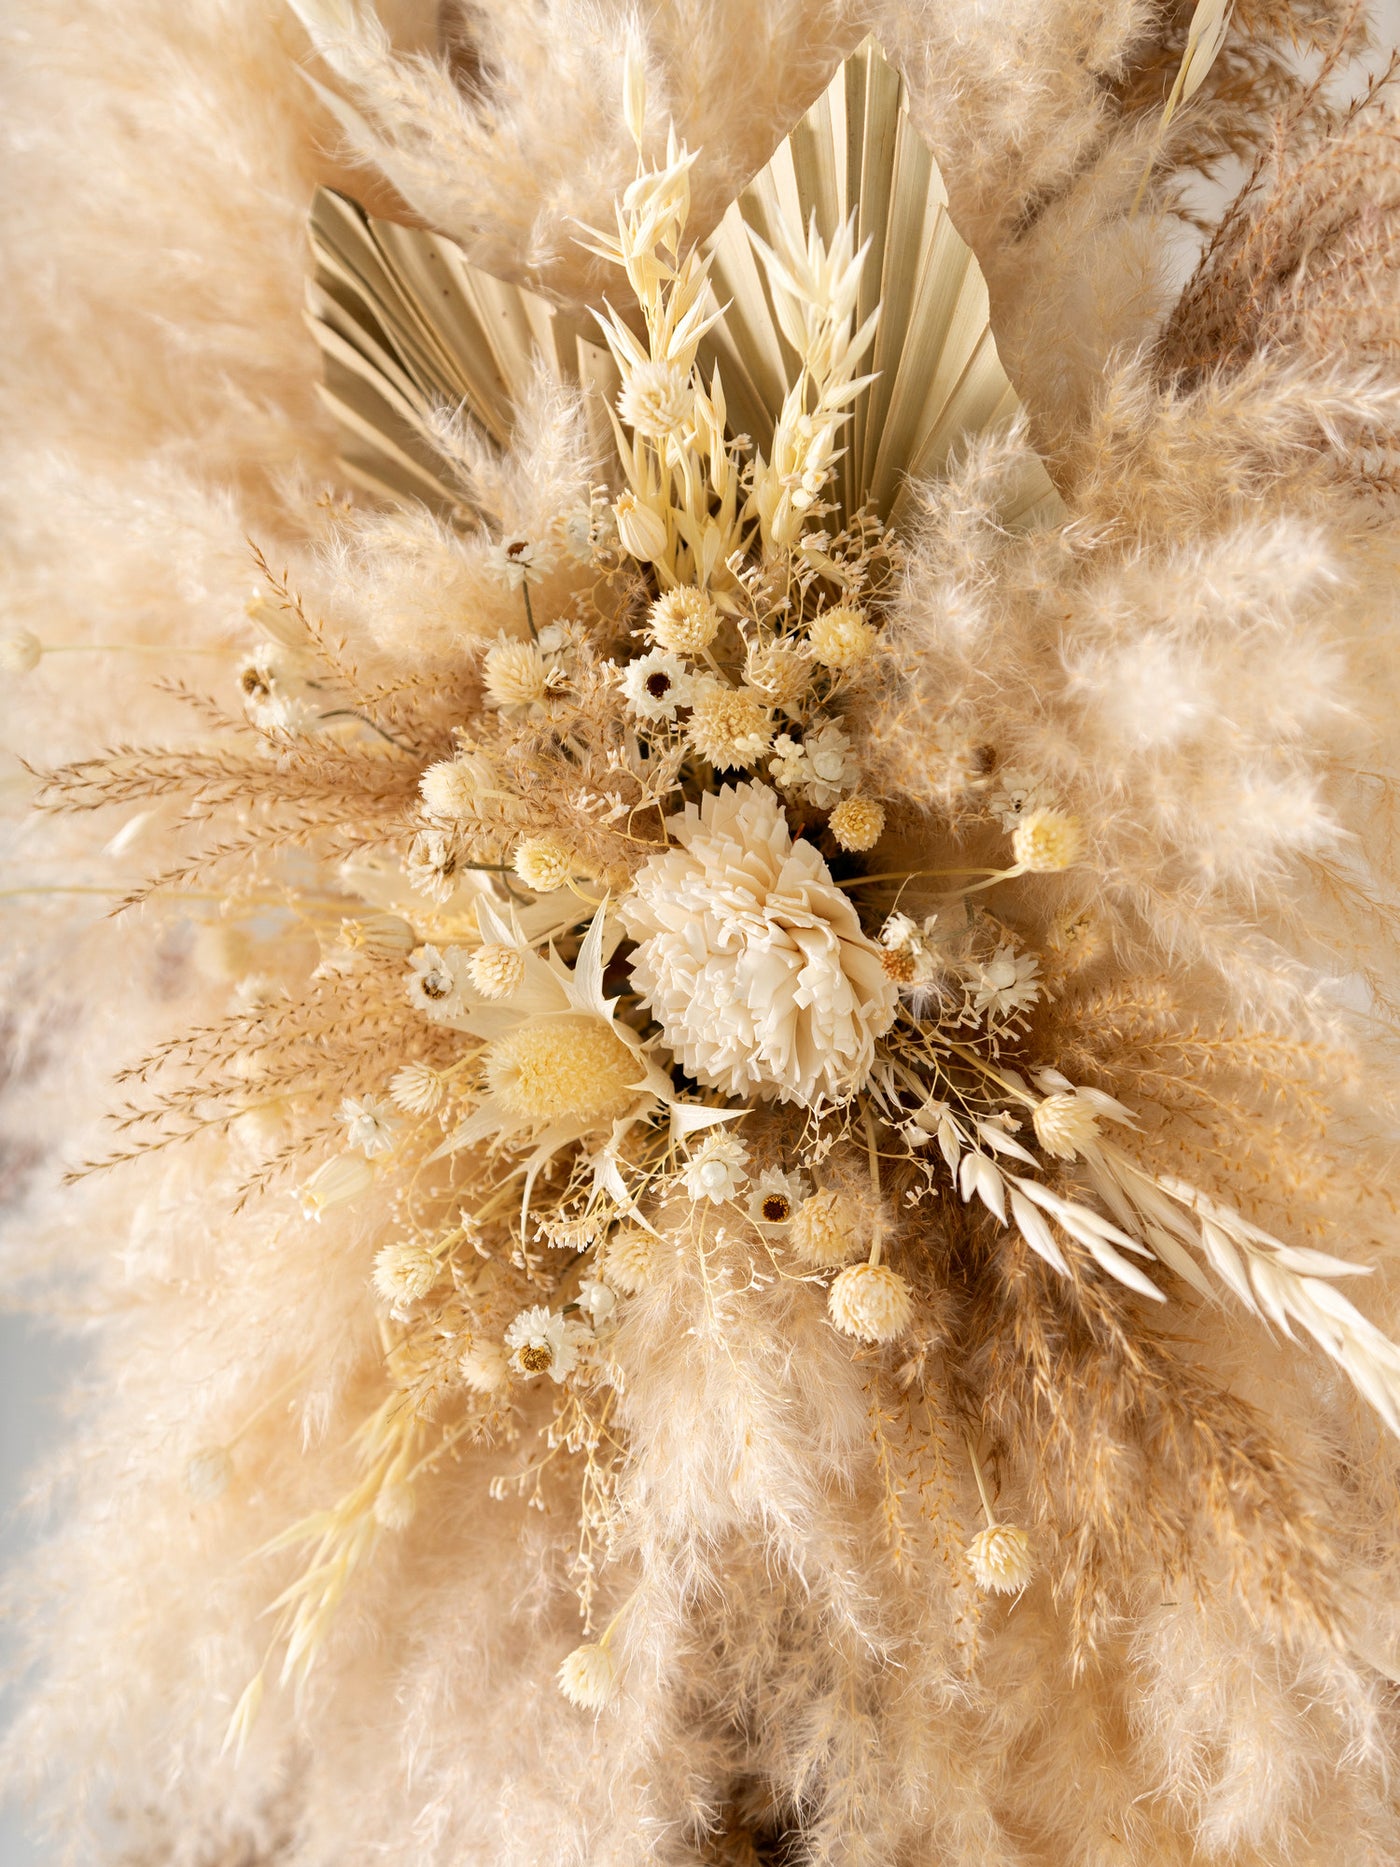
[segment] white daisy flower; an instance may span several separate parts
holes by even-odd
[[[452,837],[442,829],[430,828],[419,831],[410,845],[405,866],[406,877],[412,887],[440,903],[449,899],[458,886],[458,856]]]
[[[727,1133],[711,1134],[691,1157],[681,1178],[692,1201],[706,1199],[718,1203],[733,1199],[747,1181],[747,1148],[737,1137]]]
[[[376,1096],[369,1095],[362,1098],[344,1097],[337,1117],[347,1126],[347,1144],[362,1149],[367,1159],[391,1151],[400,1122]]]
[[[997,818],[1002,829],[1008,832],[1014,832],[1022,818],[1043,802],[1046,787],[1043,779],[1036,774],[1008,768],[1000,775],[998,787],[988,799],[988,807]]]
[[[622,673],[621,686],[630,711],[639,718],[652,721],[671,720],[678,708],[690,704],[691,678],[684,663],[674,654],[657,649],[628,663]]]
[[[1016,953],[1009,944],[998,948],[990,962],[976,967],[968,983],[971,990],[970,1008],[979,1015],[987,1014],[998,1020],[1027,1009],[1040,997],[1042,987],[1038,979],[1039,961],[1035,955]]]
[[[461,1010],[456,978],[444,957],[435,946],[423,945],[412,954],[404,983],[409,1002],[433,1022],[444,1022]]]
[[[293,657],[277,643],[268,642],[259,645],[239,666],[238,683],[247,717],[256,726],[265,731],[298,732],[312,719],[314,710],[308,702],[301,671]]]
[[[528,539],[521,535],[509,535],[504,537],[487,552],[487,564],[513,589],[519,589],[527,582],[538,582],[553,566],[553,555],[546,545]]]
[[[561,1382],[577,1367],[581,1348],[592,1333],[582,1324],[570,1321],[543,1305],[535,1305],[519,1313],[506,1331],[504,1343],[512,1367],[529,1378],[547,1372],[555,1383]]]
[[[776,1168],[767,1168],[760,1174],[751,1191],[748,1203],[748,1213],[751,1220],[766,1230],[784,1227],[791,1221],[805,1197],[807,1189],[801,1175],[791,1174]]]

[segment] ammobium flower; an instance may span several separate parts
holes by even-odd
[[[409,971],[405,977],[405,987],[409,1002],[434,1022],[444,1022],[459,1005],[456,976],[441,953],[434,946],[426,945],[417,949],[411,957]]]
[[[348,1144],[362,1149],[368,1159],[392,1150],[400,1121],[386,1109],[377,1097],[369,1095],[361,1098],[344,1097],[338,1117],[346,1126]]]
[[[546,1306],[535,1305],[519,1313],[507,1330],[504,1340],[511,1366],[529,1378],[547,1372],[555,1383],[561,1382],[577,1365],[580,1346],[589,1338],[590,1331],[583,1325],[569,1321]]]
[[[737,1137],[722,1133],[710,1135],[690,1158],[682,1177],[690,1198],[697,1202],[703,1199],[718,1203],[733,1199],[747,1179],[747,1149]]]
[[[528,581],[537,581],[553,567],[553,555],[547,545],[533,542],[521,535],[507,535],[487,552],[487,563],[514,590]]]
[[[907,1328],[913,1313],[912,1297],[904,1279],[886,1265],[865,1263],[849,1266],[838,1274],[829,1291],[828,1306],[832,1320],[843,1332],[868,1342],[881,1343],[893,1340]]]
[[[804,1188],[800,1175],[791,1175],[779,1168],[769,1167],[761,1173],[751,1193],[748,1205],[749,1217],[763,1228],[785,1227],[792,1220],[802,1198]]]
[[[628,932],[639,944],[633,963],[633,979],[663,1031],[665,1041],[696,1080],[736,1097],[775,1097],[809,1106],[819,1097],[841,1098],[864,1086],[873,1063],[875,1041],[893,1022],[898,994],[881,967],[880,954],[815,848],[805,841],[793,845],[777,796],[763,784],[750,783],[707,796],[698,810],[692,803],[667,826],[679,848],[654,857],[641,870],[621,911]]]
[[[1032,1578],[1034,1570],[1027,1534],[1019,1528],[998,1524],[992,1524],[971,1538],[967,1548],[968,1561],[977,1586],[988,1592],[1020,1594]]]
[[[1079,859],[1083,845],[1083,834],[1078,819],[1072,815],[1049,807],[1033,809],[1019,820],[1013,834],[1013,857],[1022,869],[1034,873],[1058,872],[1068,868]]]
[[[718,632],[720,617],[717,607],[705,591],[692,586],[683,586],[666,592],[653,603],[648,620],[648,629],[652,639],[660,649],[678,655],[694,657],[709,647]]]

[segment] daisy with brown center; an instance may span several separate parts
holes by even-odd
[[[802,1201],[805,1190],[800,1176],[790,1175],[779,1168],[767,1168],[760,1174],[754,1186],[748,1205],[749,1218],[765,1231],[775,1231],[785,1227],[791,1222]]]
[[[674,654],[657,649],[629,663],[622,674],[621,686],[629,711],[639,719],[655,722],[673,719],[678,707],[690,703],[691,678],[683,662]]]

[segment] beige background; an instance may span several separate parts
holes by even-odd
[[[33,1533],[32,1526],[15,1516],[22,1498],[26,1474],[47,1444],[61,1434],[63,1397],[78,1368],[78,1355],[71,1344],[57,1342],[33,1330],[23,1319],[0,1315],[0,1570],[8,1566],[9,1560]],[[25,1841],[21,1820],[0,1810],[0,1867],[48,1867],[47,1853]],[[1384,50],[1400,43],[1400,0],[1373,0]]]

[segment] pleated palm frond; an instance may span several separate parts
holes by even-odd
[[[960,444],[979,433],[1011,424],[1021,405],[1000,361],[990,325],[988,291],[976,258],[950,222],[942,174],[910,121],[904,83],[870,39],[839,68],[831,84],[726,213],[706,245],[714,297],[726,310],[700,347],[705,374],[718,362],[734,430],[749,433],[761,453],[771,444],[775,416],[801,365],[775,314],[772,286],[750,233],[781,250],[783,228],[799,240],[812,219],[827,246],[853,215],[857,247],[869,242],[857,310],[858,325],[880,307],[873,351],[863,366],[875,379],[854,402],[844,458],[838,463],[837,503],[847,515],[869,501],[883,518],[897,521],[909,481],[937,476]],[[1001,516],[1010,525],[1052,521],[1062,515],[1059,500],[1043,467],[1031,460]]]
[[[372,217],[352,199],[322,187],[315,196],[309,225],[315,266],[308,293],[308,320],[324,355],[322,398],[338,421],[345,472],[356,483],[393,498],[420,499],[440,511],[468,513],[471,507],[436,443],[433,417],[444,408],[461,411],[502,448],[509,440],[515,407],[533,371],[542,364],[561,379],[593,390],[600,448],[611,445],[603,405],[617,393],[616,368],[590,317],[566,314],[541,296],[475,269],[455,242],[431,232]]]
[[[862,274],[859,320],[881,309],[869,369],[875,377],[854,402],[833,496],[843,517],[867,503],[896,522],[910,481],[937,475],[969,437],[1010,424],[1021,406],[997,354],[983,274],[949,218],[943,177],[909,120],[904,84],[869,40],[838,71],[831,84],[725,214],[704,248],[719,317],[701,345],[699,362],[706,378],[719,365],[732,427],[765,451],[800,362],[780,327],[757,236],[771,247],[801,239],[813,218],[824,241],[852,216],[858,244],[870,243]],[[599,441],[607,446],[606,406],[618,392],[617,370],[587,310],[569,311],[473,267],[457,244],[441,235],[375,218],[346,196],[321,188],[309,223],[316,270],[309,288],[309,322],[324,355],[323,398],[339,422],[346,475],[382,495],[414,499],[465,518],[471,511],[434,438],[434,417],[442,408],[461,409],[499,446],[510,439],[514,405],[539,364],[588,390]],[[1009,526],[1054,522],[1062,510],[1042,465],[1029,459],[1001,514]]]

